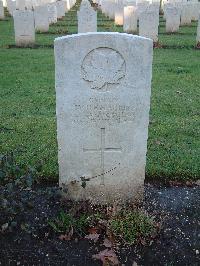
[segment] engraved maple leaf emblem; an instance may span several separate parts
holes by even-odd
[[[125,62],[122,56],[116,51],[112,49],[108,48],[99,48],[90,52],[85,58],[83,62],[82,67],[83,76],[84,80],[91,82],[91,88],[94,89],[101,89],[107,85],[110,84],[119,84],[120,79],[124,77],[125,75]]]

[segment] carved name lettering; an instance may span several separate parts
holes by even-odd
[[[90,98],[89,102],[84,105],[78,103],[78,102],[74,103],[73,118],[73,122],[77,123],[84,122],[94,122],[94,123],[102,121],[103,122],[109,122],[120,123],[128,121],[133,121],[135,117],[135,109],[131,106],[120,104],[115,100],[114,99],[102,98],[103,99]]]

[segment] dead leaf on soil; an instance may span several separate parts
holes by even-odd
[[[112,250],[106,249],[102,251],[97,254],[93,255],[92,258],[94,259],[101,260],[103,264],[103,266],[110,265],[120,265],[119,261],[115,252],[111,249]],[[110,263],[112,264],[109,264]]]
[[[86,235],[85,237],[86,239],[93,240],[94,242],[98,242],[97,241],[99,238],[100,234],[94,233],[92,234]]]
[[[63,240],[67,241],[71,240],[71,239],[73,235],[73,228],[71,228],[70,232],[67,234],[61,234],[59,237],[59,239],[63,241]]]
[[[189,181],[186,181],[186,186],[191,187],[193,186],[193,183]]]
[[[63,234],[59,236],[59,239],[63,241],[65,241],[63,240],[67,241],[71,240],[71,237],[67,234],[63,235],[65,234]]]
[[[88,229],[88,231],[91,235],[92,234],[98,233],[99,229],[98,227],[92,227]]]
[[[178,181],[169,181],[170,186],[182,186],[184,184]]]
[[[107,238],[105,238],[103,244],[105,247],[110,248],[112,247],[112,245],[111,241]]]
[[[7,230],[9,225],[10,224],[6,223],[1,226],[1,231],[3,232]]]

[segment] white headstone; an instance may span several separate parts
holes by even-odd
[[[35,35],[34,20],[34,16],[33,11],[27,10],[23,11],[19,10],[15,10],[13,15],[14,21],[15,39],[16,45],[19,46],[26,46],[31,45],[35,43]]]
[[[116,0],[115,13],[115,24],[118,25],[123,25],[123,21],[124,9],[124,5],[123,0]]]
[[[59,18],[59,19],[65,16],[65,11],[66,5],[65,1],[58,1],[56,2],[57,14],[57,18]]]
[[[3,0],[2,3],[3,1],[3,6],[6,7],[7,7],[7,0]]]
[[[159,25],[159,5],[156,3],[152,3],[154,4],[151,4],[147,7],[145,11],[154,12],[155,14],[156,19],[157,17],[157,25]]]
[[[150,3],[146,1],[142,1],[144,2],[137,3],[137,15],[139,20],[139,18],[141,13],[142,13],[148,8],[149,4]]]
[[[25,5],[26,9],[32,10],[33,6],[33,4],[32,0],[25,0]]]
[[[97,13],[91,6],[88,0],[83,0],[81,4],[80,9],[77,13],[78,17],[78,33],[95,32],[97,31]]]
[[[182,8],[181,15],[181,21],[180,25],[184,26],[185,25],[190,25],[191,23],[192,16],[191,15],[190,9],[188,4],[184,4]]]
[[[73,5],[73,4],[70,0],[66,0],[67,6],[67,10],[70,10]]]
[[[35,23],[35,30],[37,31],[44,32],[48,32],[49,28],[49,14],[47,5],[42,5],[44,6],[39,6],[35,7],[34,11]]]
[[[100,7],[103,13],[107,16],[112,19],[114,19],[115,15],[115,1],[113,0],[103,0],[105,1],[101,1],[101,5]]]
[[[195,2],[197,3],[191,3],[192,13],[192,20],[194,21],[198,21],[198,19],[200,12],[200,2]]]
[[[124,11],[123,28],[124,32],[131,33],[136,33],[137,31],[137,15],[136,10],[137,10],[135,6],[126,6],[128,7],[124,7]]]
[[[24,0],[16,0],[16,9],[21,10],[25,10],[26,6],[26,1]]]
[[[89,199],[94,202],[105,203],[116,201],[122,202],[126,200],[138,199],[142,197],[145,174],[145,168],[147,145],[149,113],[150,105],[152,60],[152,40],[128,34],[114,33],[90,33],[67,36],[55,39],[56,90],[57,130],[58,137],[60,185],[64,185],[69,197],[73,199]],[[82,187],[81,177],[86,180],[86,188]]]
[[[4,20],[3,19],[5,18],[4,13],[4,8],[3,3],[4,2],[0,1],[0,19]]]
[[[170,6],[172,7],[167,7],[165,11],[166,17],[166,32],[172,33],[173,32],[178,32],[180,24],[180,14],[179,10],[175,7]]]
[[[197,31],[196,42],[198,47],[200,48],[200,15],[199,13],[199,17]]]
[[[50,3],[47,5],[49,17],[49,24],[52,24],[57,22],[57,11],[56,4],[54,3]]]
[[[13,16],[13,14],[16,9],[16,1],[8,0],[7,0],[7,7],[10,15]]]
[[[145,37],[152,39],[154,42],[158,42],[158,21],[157,14],[153,11],[149,11],[147,8],[147,10],[141,13],[139,17],[139,35]]]

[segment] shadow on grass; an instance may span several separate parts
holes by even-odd
[[[56,31],[42,32],[37,32],[37,34],[44,35],[53,35],[56,34],[54,35],[61,34],[67,34],[65,35],[71,34],[66,30],[58,30]]]
[[[26,49],[24,48],[32,49],[47,48],[54,48],[54,45],[53,44],[45,45],[36,44],[32,45],[23,46],[19,46],[12,44],[10,45],[8,45],[3,48],[10,49],[17,49],[15,48],[20,49]]]
[[[190,36],[194,36],[197,35],[193,33],[189,33],[177,32],[159,32],[159,35],[169,35],[167,36],[174,35],[179,35]]]
[[[193,45],[163,45],[161,44],[159,48],[168,49],[187,49],[188,50],[197,48]]]

